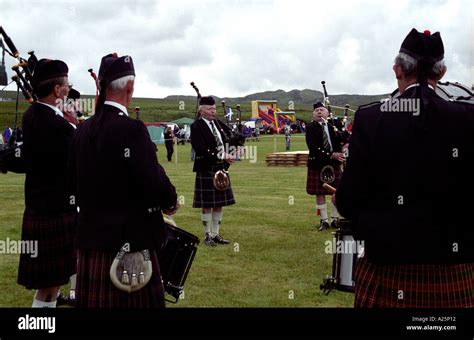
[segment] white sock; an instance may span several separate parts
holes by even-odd
[[[52,302],[48,302],[40,301],[36,299],[33,300],[32,308],[56,308],[57,301],[56,300]]]
[[[206,234],[211,233],[212,219],[212,213],[209,213],[205,214],[203,212],[201,218],[203,222],[203,226],[205,227],[205,232]]]
[[[37,293],[36,291],[33,301],[32,308],[56,308],[57,301],[55,298],[55,300],[51,302],[47,302],[41,301],[36,298],[37,297]]]
[[[316,209],[318,209],[320,210],[321,220],[327,220],[328,218],[327,211],[327,207],[326,203],[321,205],[317,204],[316,205]]]
[[[212,217],[212,232],[213,236],[215,236],[219,234],[220,224],[222,219],[223,213],[223,211],[218,212],[214,212],[213,210]]]
[[[334,220],[336,220],[340,218],[340,216],[336,207],[331,200],[330,204],[331,208],[331,223]]]
[[[70,281],[71,283],[69,295],[70,299],[75,299],[75,293],[77,278],[77,274],[75,274],[70,277]]]

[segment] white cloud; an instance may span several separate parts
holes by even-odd
[[[330,94],[349,93],[369,94],[390,92],[396,87],[391,67],[402,40],[412,27],[441,32],[445,45],[448,73],[445,79],[470,84],[472,80],[472,5],[470,0],[398,0],[381,1],[369,0],[345,1],[338,0],[210,1],[85,0],[80,2],[69,0],[22,1],[0,0],[1,16],[0,22],[24,56],[28,50],[34,49],[38,56],[62,59],[70,65],[70,77],[76,88],[85,93],[95,93],[94,85],[86,70],[91,67],[97,70],[102,56],[113,51],[133,55],[137,76],[135,96],[161,97],[172,94],[195,94],[188,83],[194,80],[204,94],[215,94],[221,96],[237,96],[265,90],[304,88],[321,89],[320,80],[326,80]],[[11,67],[14,61],[9,57],[8,62]]]

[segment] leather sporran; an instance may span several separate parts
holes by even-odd
[[[110,278],[115,287],[123,291],[130,293],[137,291],[147,285],[151,278],[153,272],[149,249],[136,252],[130,253],[128,244],[125,244],[118,253],[112,263],[110,270]]]
[[[335,178],[335,172],[334,167],[330,165],[327,165],[323,167],[320,172],[320,180],[324,183],[326,183],[330,184],[334,182]]]
[[[213,184],[216,189],[220,191],[224,191],[228,189],[230,185],[230,180],[228,174],[228,172],[224,170],[219,170],[214,174]]]

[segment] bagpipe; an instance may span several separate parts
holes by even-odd
[[[224,135],[222,136],[224,144],[226,144],[230,147],[236,148],[234,149],[239,151],[239,148],[244,146],[245,140],[245,136],[239,133],[239,131],[235,132],[235,131],[229,127],[230,121],[226,116],[226,105],[224,100],[221,103],[224,110],[224,115],[228,123],[226,124],[221,121],[216,117],[215,119],[219,120],[220,124],[228,125],[229,128],[227,132],[224,131]],[[214,176],[213,183],[215,188],[220,191],[224,191],[228,189],[230,185],[230,180],[228,174],[228,169],[230,168],[230,164],[224,161],[223,169],[216,172]],[[190,82],[191,86],[193,87],[197,94],[196,119],[200,118],[199,117],[199,102],[201,98],[201,95],[197,87],[194,82]],[[239,119],[240,124],[241,113],[240,105],[236,105],[236,110],[238,111]]]
[[[22,156],[22,141],[17,139],[18,135],[19,93],[21,91],[26,101],[31,104],[37,101],[38,99],[33,89],[33,77],[38,60],[33,50],[28,52],[28,59],[23,58],[10,37],[6,33],[2,26],[0,26],[0,47],[11,56],[19,61],[11,68],[15,73],[11,78],[11,82],[7,84],[15,83],[17,87],[16,102],[16,111],[12,134],[7,144],[0,145],[0,172],[5,173],[9,171],[17,173],[25,173],[25,168]],[[84,115],[74,106],[73,110],[70,105],[68,109],[63,109],[65,119],[73,125],[78,125],[78,117]],[[76,90],[70,87],[68,98],[73,101],[80,99],[80,93]],[[6,49],[2,42],[2,37],[7,47]]]
[[[328,93],[326,87],[326,82],[323,80],[321,83],[323,87],[324,99],[324,104],[328,111],[329,115],[327,121],[331,123],[338,142],[341,145],[342,151],[347,159],[348,151],[348,146],[350,135],[349,131],[347,130],[348,118],[348,111],[355,111],[350,109],[350,105],[346,104],[344,107],[334,106],[333,107],[344,110],[344,118],[341,120],[333,116],[330,102]],[[326,165],[320,172],[320,178],[322,182],[327,183],[332,183],[335,179],[335,171],[333,165]],[[342,172],[344,168],[346,163],[346,159],[340,165]]]
[[[18,128],[19,91],[21,91],[26,101],[31,104],[37,100],[32,84],[34,70],[38,60],[33,51],[28,52],[29,56],[27,60],[23,58],[10,37],[6,33],[2,26],[0,26],[0,34],[6,44],[7,48],[2,44],[2,49],[19,62],[11,68],[15,73],[11,78],[11,84],[13,81],[17,85],[16,106],[16,111],[12,134],[9,139],[7,144],[0,145],[0,172],[5,173],[9,171],[17,173],[25,173],[25,168],[22,156],[22,142],[17,140]]]
[[[333,126],[335,131],[342,139],[343,144],[347,143],[347,141],[349,134],[347,130],[348,122],[348,112],[350,111],[354,113],[356,111],[350,108],[350,104],[347,104],[343,107],[331,105],[326,87],[326,82],[323,80],[321,83],[323,87],[324,97],[324,104],[328,110],[329,114],[328,120]],[[337,117],[333,116],[332,107],[344,110],[344,115],[342,120]]]
[[[99,81],[97,75],[93,70],[91,67],[88,71],[91,77],[93,78],[96,89],[95,102],[94,113],[95,113],[98,100],[100,92],[100,86]]]
[[[463,102],[465,103],[474,104],[474,93],[472,89],[465,85],[458,82],[450,82],[448,81],[444,82],[438,81],[437,85],[435,89],[435,93],[443,99],[447,101],[458,102]],[[392,99],[396,98],[401,95],[398,88],[391,93],[390,98]]]

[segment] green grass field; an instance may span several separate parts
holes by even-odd
[[[334,291],[327,297],[318,288],[324,276],[331,273],[332,256],[324,253],[324,242],[332,239],[331,231],[318,232],[316,226],[320,223],[315,213],[315,198],[306,194],[306,167],[266,167],[265,155],[274,149],[273,137],[262,136],[261,142],[248,142],[247,146],[257,146],[258,158],[256,164],[244,159],[230,168],[233,189],[237,204],[225,208],[221,232],[224,237],[232,240],[231,245],[209,248],[201,242],[194,262],[185,285],[185,294],[176,306],[181,307],[350,307],[353,303],[353,294]],[[178,163],[166,161],[166,150],[161,144],[158,151],[159,159],[185,202],[175,217],[178,226],[202,238],[203,230],[200,219],[200,210],[192,208],[194,181],[189,145],[177,146]],[[21,224],[24,207],[24,175],[10,174],[0,176],[0,240],[13,239],[18,241],[21,237]],[[0,307],[30,307],[34,292],[25,289],[16,283],[19,255],[1,254],[0,259]],[[303,134],[292,138],[292,151],[306,150]],[[284,137],[278,137],[277,151],[284,151]]]

